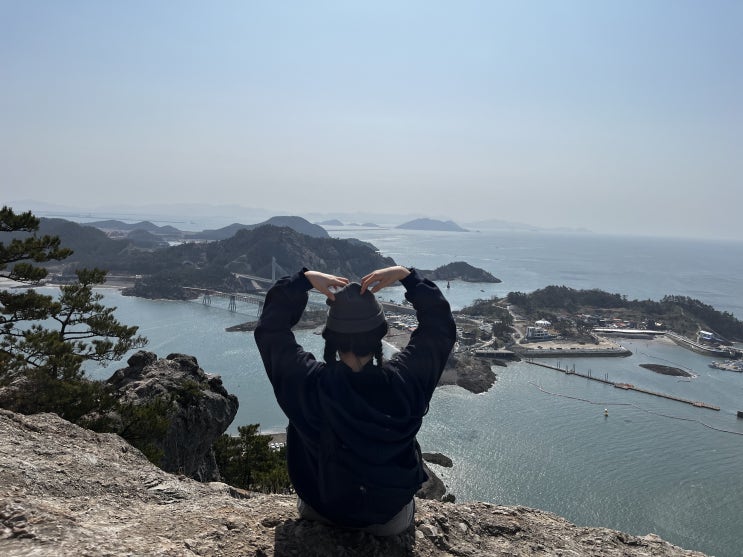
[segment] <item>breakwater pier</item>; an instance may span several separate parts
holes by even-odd
[[[736,353],[735,349],[709,346],[695,341],[677,333],[670,331],[666,332],[666,336],[679,345],[683,347],[703,355],[715,357],[721,357],[730,358],[735,357]]]
[[[590,373],[586,374],[579,372],[574,369],[564,368],[530,360],[523,360],[527,363],[541,367],[551,369],[568,375],[572,375],[583,378],[588,380],[595,381],[609,385],[619,389],[638,392],[691,405],[700,408],[719,411],[720,407],[704,402],[694,401],[673,395],[662,393],[641,388],[628,383],[618,383],[610,381],[606,373],[603,378],[594,376]]]

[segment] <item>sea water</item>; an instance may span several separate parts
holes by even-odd
[[[579,525],[610,527],[638,535],[653,532],[677,545],[724,557],[743,555],[743,421],[736,418],[736,410],[743,410],[743,375],[707,367],[712,360],[661,340],[622,340],[633,355],[626,358],[547,359],[543,361],[600,377],[719,406],[719,412],[613,387],[522,362],[494,368],[499,379],[490,391],[477,396],[457,387],[437,388],[419,437],[423,450],[447,454],[455,461],[452,469],[433,467],[459,501],[480,500],[509,505],[524,505],[552,511]],[[498,232],[460,233],[344,229],[330,233],[337,237],[357,237],[371,242],[399,263],[425,269],[460,260],[488,270],[504,282],[497,284],[438,283],[456,310],[476,299],[559,284],[580,288],[598,288],[640,299],[658,299],[666,294],[688,295],[743,319],[743,243],[618,237],[590,235]],[[106,303],[118,307],[116,315],[124,324],[137,324],[150,341],[147,348],[162,357],[175,351],[195,355],[204,371],[221,375],[227,390],[239,396],[240,408],[230,431],[243,424],[259,423],[265,432],[283,429],[287,420],[276,404],[250,333],[226,333],[224,328],[256,318],[256,307],[238,304],[238,313],[228,312],[226,303],[156,301],[125,297],[115,290],[105,289]],[[638,366],[642,363],[663,363],[691,371],[692,379],[659,375]],[[298,342],[316,354],[322,354],[322,339],[311,331],[298,331]],[[382,298],[402,299],[402,287],[383,290]],[[90,374],[103,379],[119,366],[89,370]]]

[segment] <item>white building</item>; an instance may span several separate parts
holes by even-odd
[[[528,326],[526,332],[526,339],[530,341],[548,340],[552,338],[548,331],[541,327],[537,326]]]

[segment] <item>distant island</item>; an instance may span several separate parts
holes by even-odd
[[[361,223],[354,222],[344,223],[337,219],[330,219],[326,220],[315,223],[321,226],[341,226],[371,228],[381,228],[379,225],[373,222],[367,222]]]
[[[322,226],[344,226],[344,223],[337,219],[329,219],[331,220],[326,220],[315,223],[316,224]]]
[[[658,364],[639,364],[642,368],[648,369],[654,372],[665,375],[681,377],[693,377],[692,374],[679,368],[675,367]]]
[[[416,230],[439,231],[449,231],[466,232],[468,231],[450,220],[444,221],[426,218],[418,218],[394,227],[399,229]]]
[[[503,282],[485,270],[475,267],[465,262],[459,262],[453,262],[439,267],[434,270],[419,270],[420,273],[431,280],[445,280],[449,281],[454,280],[461,280],[466,282],[487,283],[498,283]]]

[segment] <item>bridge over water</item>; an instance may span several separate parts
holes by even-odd
[[[276,261],[275,257],[272,257],[271,268],[271,278],[248,274],[240,273],[232,273],[245,288],[248,292],[224,292],[212,289],[189,287],[183,288],[202,297],[202,303],[206,305],[211,305],[213,298],[221,298],[229,300],[228,310],[232,312],[237,312],[237,302],[243,302],[252,305],[258,306],[258,316],[262,311],[265,300],[265,293],[276,280],[278,276],[283,276],[288,274]]]
[[[231,293],[223,292],[212,289],[189,287],[183,287],[183,289],[196,294],[202,298],[202,303],[206,305],[211,305],[213,298],[220,298],[229,300],[228,306],[228,310],[232,312],[237,312],[237,302],[243,302],[252,305],[258,306],[258,315],[260,315],[265,301],[265,293]],[[410,306],[405,306],[398,304],[382,301],[381,304],[386,312],[401,314],[415,314],[415,310]],[[313,300],[311,296],[306,307],[315,310],[323,310],[327,309],[323,295],[323,300]],[[269,282],[268,279],[261,279]]]
[[[228,309],[233,312],[237,312],[237,301],[259,306],[258,307],[258,312],[259,316],[265,301],[265,295],[257,294],[233,293],[228,293],[210,289],[187,287],[183,287],[183,289],[197,294],[202,297],[202,303],[206,305],[211,305],[213,298],[223,298],[229,300]]]
[[[243,302],[252,305],[258,306],[258,315],[261,314],[265,300],[265,294],[261,293],[230,293],[209,289],[190,287],[182,287],[186,290],[201,296],[203,305],[211,305],[213,298],[220,298],[228,300],[228,310],[232,312],[237,312],[237,306],[238,302]],[[316,301],[309,299],[307,307],[316,310],[327,309],[325,302]]]
[[[258,306],[258,316],[262,311],[265,300],[265,293],[275,282],[280,276],[286,276],[290,274],[272,258],[271,273],[273,278],[268,278],[250,274],[232,272],[248,292],[223,292],[212,289],[189,287],[182,288],[201,296],[203,305],[211,305],[213,298],[221,298],[229,300],[228,310],[236,313],[238,301]],[[415,310],[411,307],[380,300],[385,310],[389,312],[403,314],[415,314]],[[323,295],[321,300],[313,300],[311,294],[308,304],[308,309],[321,310],[327,309]]]

